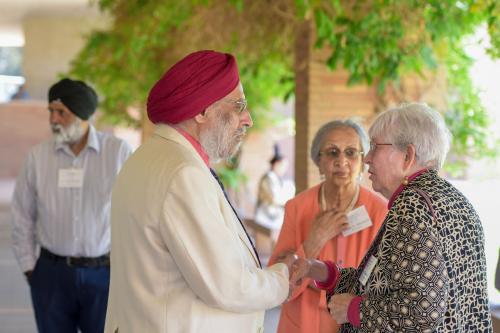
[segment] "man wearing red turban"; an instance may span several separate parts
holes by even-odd
[[[194,332],[263,332],[264,309],[279,305],[287,298],[289,269],[294,259],[291,255],[271,267],[263,269],[256,251],[241,222],[226,196],[224,190],[210,164],[230,157],[236,152],[252,122],[248,110],[235,59],[232,55],[211,51],[200,51],[188,55],[169,69],[150,91],[147,107],[148,117],[157,126],[154,135],[133,154],[120,173],[113,189],[112,200],[112,224],[111,279],[106,328],[106,332]]]

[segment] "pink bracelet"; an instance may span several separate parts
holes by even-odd
[[[327,267],[328,272],[328,276],[327,280],[323,282],[315,280],[313,280],[313,282],[316,288],[329,291],[334,289],[337,283],[337,282],[339,275],[339,270],[337,265],[331,261],[325,261],[324,263]]]
[[[361,326],[360,317],[360,304],[363,299],[361,296],[355,296],[351,301],[348,307],[347,316],[347,317],[349,321],[353,327],[358,328]]]

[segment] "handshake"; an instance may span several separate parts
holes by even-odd
[[[321,261],[310,259],[299,258],[298,255],[291,251],[285,251],[278,256],[276,260],[277,263],[283,263],[288,266],[289,275],[290,295],[296,287],[301,285],[304,279],[309,278],[320,282],[328,279],[328,267]]]
[[[318,283],[324,283],[332,278],[330,270],[327,264],[321,260],[299,258],[296,254],[291,251],[286,251],[279,255],[276,261],[282,263],[286,264],[289,270],[289,292],[288,299],[289,301],[294,292],[295,288],[301,285],[304,279],[309,278]],[[328,307],[331,317],[339,324],[341,324],[349,322],[348,315],[349,306],[356,295],[347,293],[331,295]],[[309,287],[317,290],[316,285],[309,284]]]

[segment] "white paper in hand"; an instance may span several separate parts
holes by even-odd
[[[348,228],[341,233],[345,237],[369,227],[373,224],[366,210],[365,206],[360,206],[347,214],[348,222]]]

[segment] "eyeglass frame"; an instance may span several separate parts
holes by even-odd
[[[340,149],[336,147],[331,148],[320,151],[319,152],[319,156],[326,156],[331,159],[339,159],[341,154],[343,154],[347,160],[355,161],[359,156],[363,156],[364,152],[363,150],[359,150],[356,148],[349,147],[343,150]],[[350,156],[345,152],[348,150],[353,150],[355,155],[351,156]],[[338,151],[337,155],[335,157],[335,155],[331,153],[333,151]]]
[[[395,144],[389,143],[376,143],[372,141],[371,140],[369,144],[370,146],[370,152],[375,152],[378,146],[392,146]]]
[[[248,103],[246,99],[240,98],[242,99],[228,99],[226,100],[222,99],[216,102],[217,103],[221,102],[233,104],[238,106],[238,108],[239,109],[235,110],[237,114],[241,114],[247,110]]]

